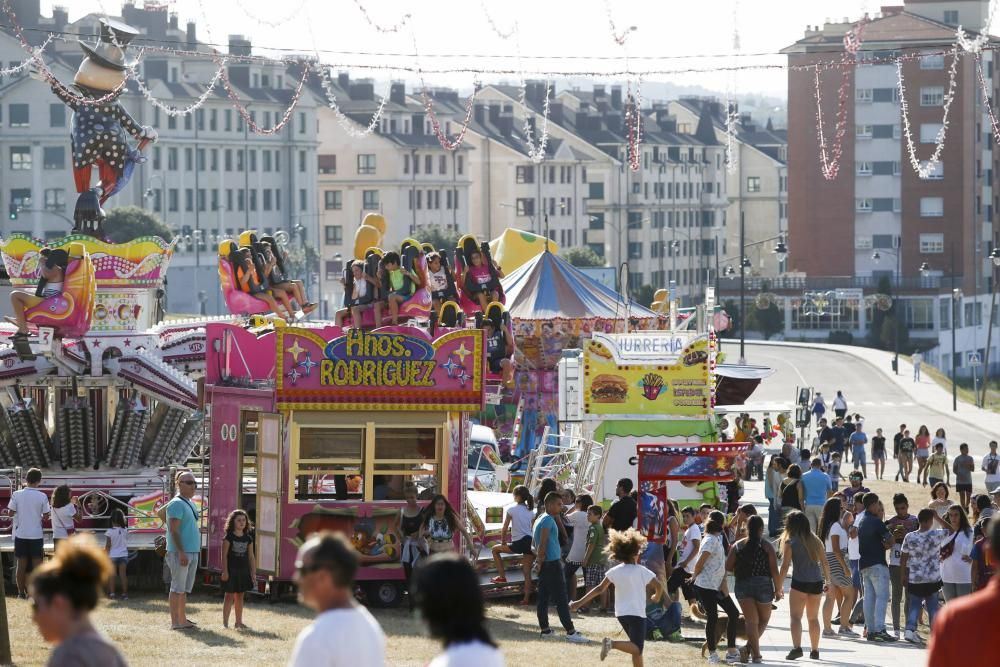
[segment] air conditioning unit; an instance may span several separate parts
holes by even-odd
[[[869,235],[864,237],[855,237],[855,248],[859,250],[868,250],[872,249],[872,239]]]

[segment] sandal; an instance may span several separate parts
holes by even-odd
[[[177,631],[184,630],[195,629],[196,626],[190,623],[185,624],[172,626],[171,629]]]

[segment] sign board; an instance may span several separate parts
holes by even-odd
[[[614,291],[617,291],[616,276],[616,272],[614,267],[576,267],[578,271],[595,281]]]
[[[710,367],[714,360],[714,346],[707,335],[684,332],[643,332],[635,334],[608,335],[597,334],[585,344],[583,401],[585,413],[591,415],[633,417],[639,415],[683,417],[704,417],[710,413],[713,388]]]
[[[968,355],[968,365],[974,367],[981,366],[982,362],[980,356],[977,352],[969,352]]]
[[[481,329],[453,331],[433,340],[424,336],[385,332],[373,333],[351,328],[328,341],[311,330],[293,327],[277,329],[276,393],[278,408],[284,410],[417,410],[478,411],[483,408],[484,337]]]

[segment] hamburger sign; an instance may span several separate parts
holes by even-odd
[[[707,334],[701,335],[685,332],[644,332],[633,334],[595,334],[584,346],[584,409],[587,414],[606,416],[656,415],[702,418],[711,412],[711,366],[714,362],[714,350]]]

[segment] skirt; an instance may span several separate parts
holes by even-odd
[[[416,539],[408,537],[404,540],[401,552],[401,562],[413,566],[422,557],[427,555],[427,544],[425,539],[421,538]]]
[[[249,570],[241,569],[230,569],[229,573],[229,577],[227,581],[222,582],[222,588],[225,593],[243,593],[255,589],[255,583],[251,577]]]
[[[843,588],[847,588],[852,587],[852,579],[850,574],[844,571],[840,561],[833,552],[826,552],[826,558],[830,573],[831,585]]]

